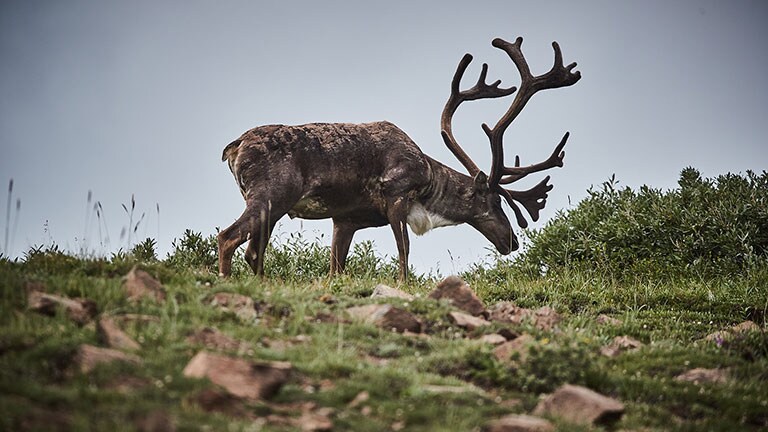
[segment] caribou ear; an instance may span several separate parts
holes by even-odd
[[[474,178],[474,187],[475,191],[483,193],[489,191],[488,179],[487,175],[483,171],[479,171]]]

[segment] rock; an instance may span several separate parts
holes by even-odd
[[[137,365],[143,362],[138,356],[113,349],[105,348],[100,348],[92,345],[82,344],[79,347],[73,359],[73,367],[83,373],[89,373],[100,364],[115,362],[119,361]]]
[[[311,342],[311,336],[305,335],[298,335],[289,339],[277,340],[270,340],[266,338],[261,339],[263,343],[271,349],[282,352],[291,347],[298,345],[305,344]]]
[[[483,326],[489,325],[491,323],[482,318],[473,316],[465,313],[459,312],[448,312],[448,318],[453,324],[457,326],[471,331]]]
[[[498,345],[493,351],[493,355],[500,361],[505,362],[510,362],[513,353],[517,353],[518,355],[517,361],[521,363],[525,363],[530,348],[535,342],[534,337],[529,334],[524,334],[514,339]]]
[[[695,384],[708,383],[713,383],[720,384],[728,381],[728,374],[726,370],[718,369],[694,368],[675,377],[675,381],[687,382],[691,382]]]
[[[620,419],[624,412],[624,405],[616,400],[602,395],[584,387],[566,384],[544,399],[539,403],[533,412],[534,415],[548,415],[558,417],[569,422],[581,424],[609,425]]]
[[[183,371],[184,376],[195,378],[207,378],[212,382],[222,387],[231,394],[235,396],[250,399],[263,399],[268,398],[275,394],[289,378],[292,370],[292,364],[285,362],[252,362],[242,359],[201,351],[192,358]]]
[[[434,385],[425,384],[420,387],[421,390],[428,393],[443,394],[453,394],[472,393],[482,395],[487,395],[487,393],[482,389],[473,385],[469,384],[462,386],[456,386]]]
[[[381,328],[388,330],[393,330],[401,333],[407,331],[417,333],[421,333],[421,324],[415,316],[409,312],[387,304],[371,304],[367,305],[347,308],[346,312],[353,320],[366,323],[373,324]]]
[[[132,301],[137,301],[143,298],[148,298],[160,302],[166,301],[166,293],[162,284],[148,273],[134,266],[124,278],[123,282],[123,286],[128,295],[128,299]]]
[[[512,302],[500,302],[493,306],[490,311],[490,320],[497,322],[519,324],[529,320],[538,328],[542,330],[550,330],[562,320],[562,317],[553,309],[548,306],[544,306],[536,310],[519,307]]]
[[[331,313],[322,311],[317,313],[314,317],[307,317],[306,320],[311,322],[318,323],[326,323],[333,324],[344,323],[346,324],[350,322]]]
[[[394,288],[388,286],[384,284],[378,284],[374,289],[372,295],[371,293],[371,298],[401,298],[409,301],[414,299],[414,296],[401,290]]]
[[[617,357],[623,352],[636,349],[641,347],[645,344],[628,336],[616,336],[609,345],[602,347],[600,351],[601,354],[608,357]]]
[[[507,340],[512,340],[520,336],[520,333],[519,333],[508,328],[500,328],[496,333],[502,336]]]
[[[362,391],[356,395],[347,405],[347,407],[353,409],[368,401],[370,398],[370,394],[366,391]]]
[[[81,325],[85,324],[94,318],[97,313],[97,308],[96,303],[91,300],[78,298],[74,299],[52,294],[45,293],[36,289],[28,290],[27,298],[27,302],[29,309],[35,312],[46,315],[53,316],[59,308],[63,309],[71,320]]]
[[[554,428],[553,424],[546,420],[541,418],[527,415],[522,415],[512,414],[490,422],[482,429],[485,432],[554,432]]]
[[[251,344],[247,342],[238,340],[230,337],[211,327],[206,327],[193,333],[186,338],[186,341],[191,344],[198,345],[202,345],[209,349],[223,351],[227,351],[244,352],[251,348]]]
[[[430,293],[429,298],[438,300],[442,299],[449,300],[455,307],[475,316],[481,315],[485,311],[485,307],[483,303],[471,289],[467,283],[457,276],[450,276],[439,283],[435,289]]]
[[[122,330],[119,328],[111,317],[102,316],[97,323],[97,334],[102,342],[111,348],[127,351],[136,351],[140,349],[140,345]]]
[[[310,432],[329,431],[333,430],[333,423],[327,415],[322,413],[307,411],[302,413],[300,417],[292,423],[304,432]]]
[[[482,342],[492,345],[500,345],[508,341],[507,340],[504,336],[496,333],[493,334],[487,334],[482,336],[479,340]]]
[[[720,346],[726,345],[732,341],[740,339],[750,332],[756,331],[760,331],[760,327],[752,321],[748,320],[726,329],[712,333],[705,337],[705,341],[713,342]]]
[[[247,321],[255,319],[258,315],[254,302],[252,298],[244,295],[234,293],[222,292],[214,294],[210,304],[216,306],[225,311],[233,313],[240,318]]]
[[[622,324],[622,321],[604,314],[600,314],[596,319],[596,323],[603,325],[618,326]]]

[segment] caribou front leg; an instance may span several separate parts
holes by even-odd
[[[408,201],[403,197],[392,200],[388,207],[387,213],[387,217],[395,238],[399,255],[399,278],[401,282],[407,281],[408,265],[409,242],[407,227]]]

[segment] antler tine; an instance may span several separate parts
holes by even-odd
[[[520,167],[520,163],[519,156],[516,156],[515,167],[504,167],[502,174],[506,177],[502,177],[499,181],[499,184],[509,184],[519,180],[532,173],[543,171],[555,167],[562,167],[565,154],[563,150],[569,136],[569,132],[566,132],[560,142],[555,148],[549,158],[542,162],[524,167]]]
[[[527,221],[523,216],[515,201],[521,203],[531,217],[534,222],[538,220],[540,215],[540,211],[545,207],[548,194],[554,187],[549,184],[550,176],[547,176],[535,186],[525,191],[516,191],[503,188],[499,188],[499,192],[505,199],[515,213],[518,225],[525,229],[528,225]]]
[[[473,58],[471,54],[465,54],[459,63],[451,84],[451,93],[442,113],[441,118],[441,135],[447,147],[467,170],[471,176],[475,176],[480,170],[474,162],[459,145],[452,132],[452,118],[461,103],[472,100],[497,98],[507,96],[516,91],[517,87],[500,88],[501,79],[490,84],[486,83],[488,65],[484,63],[477,83],[471,89],[460,91],[460,83],[466,70]]]
[[[504,167],[503,136],[507,128],[521,112],[530,98],[537,92],[544,89],[563,87],[572,85],[581,78],[580,72],[571,72],[576,67],[576,63],[563,67],[562,53],[556,41],[552,44],[555,57],[553,66],[549,72],[539,76],[533,76],[522,52],[522,38],[518,37],[514,43],[510,43],[499,38],[493,40],[492,45],[506,52],[517,68],[521,76],[521,82],[520,89],[508,110],[492,129],[486,125],[482,126],[490,140],[492,155],[492,165],[489,180],[490,185],[506,184],[516,181],[530,173],[540,171],[556,166],[562,166],[563,148],[567,139],[568,133],[564,138],[547,161],[527,167]],[[505,174],[509,177],[502,178]]]

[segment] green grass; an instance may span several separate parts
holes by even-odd
[[[293,430],[286,426],[204,412],[192,399],[213,384],[181,375],[185,365],[200,348],[185,342],[189,332],[213,326],[228,335],[252,343],[252,349],[240,355],[248,359],[290,361],[298,372],[271,402],[247,402],[246,410],[258,419],[302,401],[333,408],[334,430],[369,431],[389,430],[396,423],[417,431],[471,431],[506,413],[529,413],[543,394],[566,382],[584,385],[625,402],[628,411],[616,427],[628,430],[764,430],[768,425],[768,337],[763,329],[734,344],[719,346],[700,340],[708,334],[751,318],[764,329],[768,298],[768,266],[756,266],[744,274],[717,279],[673,278],[615,279],[596,270],[555,271],[543,276],[533,276],[499,260],[462,274],[488,306],[502,300],[533,308],[549,305],[565,317],[555,331],[543,331],[526,324],[515,330],[532,334],[537,340],[528,360],[515,369],[495,360],[489,347],[470,339],[501,326],[468,333],[452,326],[445,317],[451,306],[425,298],[437,281],[422,276],[399,288],[420,296],[415,301],[392,300],[420,317],[431,337],[413,338],[362,324],[317,323],[313,318],[321,313],[340,315],[346,307],[373,302],[368,297],[377,283],[395,284],[392,260],[378,258],[369,243],[355,250],[351,275],[327,279],[327,250],[313,242],[271,248],[265,281],[247,275],[242,266],[230,281],[214,277],[208,253],[194,253],[195,247],[205,252],[207,239],[187,237],[187,255],[157,261],[149,246],[139,254],[120,254],[108,259],[79,259],[56,250],[37,250],[18,263],[0,259],[0,430],[50,430],[52,424],[62,424],[63,430],[135,430],[138,421],[157,411],[169,413],[180,430]],[[42,282],[50,292],[95,300],[100,313],[112,315],[126,313],[154,315],[160,321],[128,324],[125,330],[141,344],[142,366],[110,365],[85,375],[68,370],[70,356],[80,343],[99,345],[94,324],[79,326],[60,314],[50,318],[27,310],[24,287],[30,281]],[[121,290],[121,279],[141,255],[141,266],[161,280],[169,293],[164,304],[128,302]],[[248,321],[208,305],[209,297],[220,291],[246,294],[264,306],[258,320]],[[698,385],[673,381],[674,376],[694,367],[727,368],[732,379],[727,383]],[[599,355],[599,349],[617,335],[631,335],[646,346],[610,359]],[[370,392],[370,413],[346,406],[361,390]],[[268,341],[288,340],[299,335],[311,336],[309,341],[280,349],[270,348]],[[427,385],[466,386],[464,393],[434,393]],[[143,384],[128,393],[115,390],[114,382],[131,379]],[[598,325],[595,317],[605,313],[622,321],[618,326]],[[557,423],[562,430],[579,430],[570,425]],[[304,268],[304,272],[289,271],[285,268]],[[502,402],[519,399],[517,405]]]

